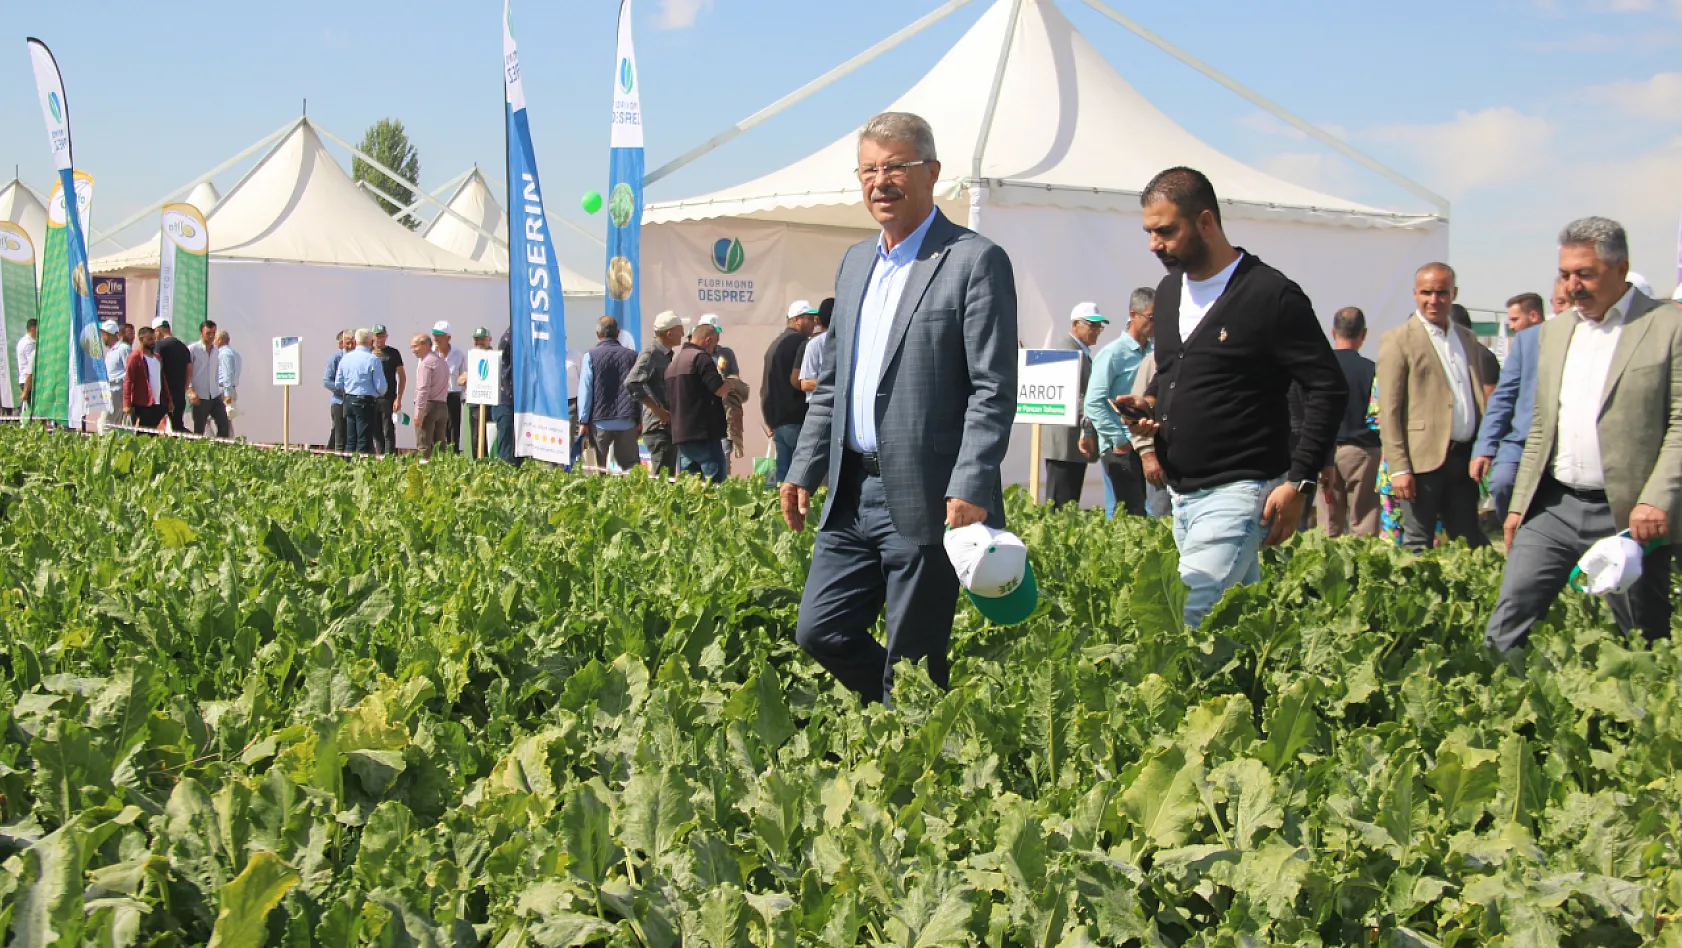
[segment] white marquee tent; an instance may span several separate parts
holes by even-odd
[[[407,360],[407,337],[445,318],[459,325],[506,325],[508,283],[496,266],[457,255],[406,229],[364,196],[325,147],[313,123],[301,117],[214,208],[207,218],[211,246],[210,315],[231,334],[245,361],[235,432],[254,440],[279,441],[282,435],[281,392],[269,382],[271,338],[302,336],[305,382],[291,393],[292,441],[318,443],[325,441],[329,394],[318,380],[337,329],[384,323]],[[155,244],[93,262],[95,273],[156,275],[158,257]],[[149,315],[130,296],[131,319]],[[413,445],[413,430],[402,430],[399,445]]]
[[[44,199],[18,179],[14,179],[0,190],[0,220],[20,225],[34,245],[38,279],[42,260],[47,223],[47,215]]]
[[[1203,143],[1142,97],[1073,26],[1052,0],[998,0],[920,82],[886,108],[917,113],[931,121],[943,163],[938,202],[946,215],[983,233],[1009,251],[1016,269],[1022,344],[1039,347],[1061,336],[1074,303],[1095,299],[1103,310],[1123,319],[1131,290],[1158,284],[1164,273],[1141,235],[1138,193],[1156,172],[1175,165],[1198,167],[1214,182],[1232,239],[1298,280],[1327,320],[1336,308],[1353,304],[1365,310],[1376,334],[1410,313],[1409,278],[1417,264],[1448,255],[1446,216],[1382,210],[1301,187],[1245,165]],[[752,325],[740,354],[749,383],[759,382],[761,351],[781,324],[789,300],[830,296],[836,264],[845,246],[876,231],[856,184],[856,129],[801,161],[744,184],[708,194],[650,205],[644,218],[644,298],[661,307],[718,311],[727,322]],[[1014,448],[1006,479],[1026,480],[1026,437]]]

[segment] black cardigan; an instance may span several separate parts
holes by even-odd
[[[1157,453],[1170,487],[1184,493],[1242,480],[1271,480],[1285,474],[1291,482],[1316,479],[1333,446],[1348,395],[1346,381],[1305,294],[1293,281],[1246,252],[1224,292],[1182,346],[1179,321],[1183,273],[1173,270],[1158,287],[1155,303],[1155,352],[1158,372],[1147,393],[1156,397]],[[1300,435],[1293,446],[1287,394],[1293,379],[1302,386],[1303,414]]]

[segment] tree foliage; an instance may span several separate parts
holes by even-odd
[[[405,180],[418,183],[421,169],[417,148],[411,144],[402,121],[388,117],[378,120],[368,128],[359,146],[360,150],[388,168],[402,175]],[[353,157],[352,171],[354,180],[364,182],[403,203],[397,206],[373,191],[368,192],[390,216],[413,203],[414,195],[412,190],[358,157]],[[405,214],[399,221],[412,230],[418,227],[422,221],[415,217]]]

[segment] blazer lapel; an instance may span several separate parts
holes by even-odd
[[[1639,350],[1650,324],[1645,316],[1657,304],[1640,293],[1636,291],[1629,313],[1625,314],[1624,322],[1603,389],[1600,408],[1602,412],[1609,403],[1620,379],[1635,353]]]
[[[946,256],[945,251],[955,236],[952,226],[941,212],[936,211],[937,217],[927,233],[908,275],[906,284],[898,302],[882,364],[884,375],[896,356],[907,332],[914,313]]]

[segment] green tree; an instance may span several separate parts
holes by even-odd
[[[383,117],[368,128],[359,147],[362,152],[401,175],[409,182],[418,182],[420,171],[418,151],[410,142],[402,121]],[[412,203],[414,198],[412,190],[360,158],[353,158],[353,178],[360,182],[365,181],[372,187],[403,203],[397,206],[377,194],[370,193],[388,214],[393,214]],[[406,214],[399,221],[413,231],[422,221]]]

